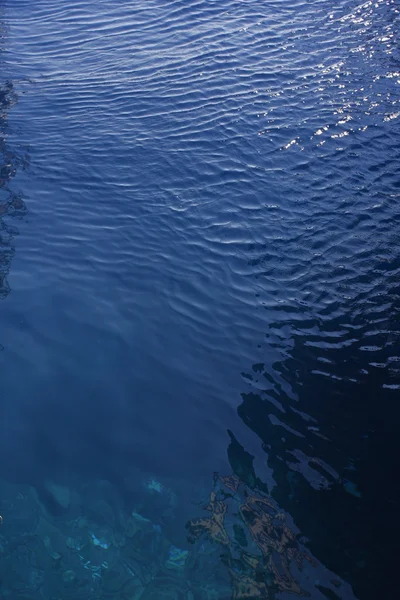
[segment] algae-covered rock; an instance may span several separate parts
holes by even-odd
[[[70,549],[78,551],[80,551],[83,547],[85,543],[82,537],[74,538],[70,536],[69,535],[66,539],[66,546]]]
[[[33,594],[39,593],[44,581],[45,573],[55,567],[50,558],[44,550],[43,542],[36,536],[25,538],[24,542],[23,540],[12,542],[7,555],[3,556],[0,566],[1,590],[1,597],[4,589],[12,591],[10,598],[20,598],[33,597]]]
[[[111,543],[117,548],[122,548],[126,543],[126,538],[125,533],[117,531],[113,531],[111,539]]]
[[[33,488],[29,486],[20,486],[20,489],[15,485],[7,484],[2,482],[1,489],[2,515],[7,526],[7,540],[10,541],[10,537],[15,538],[28,535],[33,534],[36,528],[39,519],[40,511],[36,494]],[[2,533],[6,532],[3,529]]]
[[[152,524],[150,520],[144,517],[138,513],[133,510],[131,514],[127,520],[125,526],[125,535],[129,538],[133,538],[137,532],[144,529],[148,529],[152,527]]]
[[[92,532],[90,532],[90,536],[91,542],[94,546],[97,546],[106,550],[110,547],[110,543],[103,537],[98,537]]]
[[[44,544],[51,557],[55,560],[60,560],[61,558],[61,554],[53,549],[51,543],[49,536],[45,536],[43,539]]]
[[[48,554],[52,559],[57,561],[61,559],[62,555],[65,550],[64,537],[59,528],[45,518],[41,517],[39,520],[35,533],[41,539]]]
[[[186,563],[188,556],[188,551],[180,549],[172,545],[169,549],[168,556],[165,566],[169,569],[179,569],[177,570],[183,569]]]
[[[62,578],[65,583],[69,583],[74,581],[76,577],[76,575],[74,571],[70,570],[67,570],[63,572]]]

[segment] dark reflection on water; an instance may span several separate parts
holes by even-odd
[[[6,80],[0,75],[0,195],[0,298],[4,299],[8,294],[10,289],[7,277],[9,272],[14,254],[14,238],[18,233],[18,229],[15,224],[15,218],[20,218],[25,215],[26,209],[22,194],[13,189],[13,180],[19,168],[26,168],[28,161],[27,155],[18,151],[8,140],[10,129],[8,123],[8,114],[18,100],[18,95],[12,81]],[[0,69],[4,70],[4,65],[2,60],[7,44],[7,28],[4,22],[4,10],[1,5],[0,10]]]
[[[397,315],[399,304],[398,276],[388,263],[385,271],[387,284],[385,297],[386,311],[378,310],[379,329],[374,336],[375,348],[367,353],[359,348],[365,344],[364,332],[371,321],[360,311],[356,320],[332,319],[324,323],[325,336],[340,330],[344,333],[340,347],[327,348],[316,333],[321,322],[297,322],[292,338],[293,344],[286,359],[274,365],[274,375],[264,369],[264,364],[255,364],[246,377],[258,390],[243,393],[238,412],[243,421],[260,437],[276,482],[272,495],[281,506],[290,513],[309,542],[308,547],[331,569],[353,584],[356,594],[363,599],[376,597],[385,590],[389,596],[396,584],[397,520],[400,485],[395,473],[399,472],[400,462],[395,424],[399,418],[398,387],[400,380],[397,361],[399,328]],[[380,263],[374,273],[381,275],[383,267]],[[277,331],[280,324],[274,323],[269,326]],[[345,339],[353,342],[348,348]]]
[[[232,587],[231,593],[233,599],[256,598],[272,599],[285,594],[318,598],[337,598],[350,599],[354,598],[351,588],[335,574],[330,572],[313,557],[305,547],[306,538],[297,529],[289,515],[281,511],[276,503],[268,493],[267,486],[257,477],[253,465],[254,457],[245,450],[230,431],[231,441],[227,454],[233,474],[221,476],[214,473],[214,483],[209,502],[203,509],[210,515],[188,521],[189,542],[195,543],[199,539],[206,538],[219,547],[220,561],[226,568],[229,573]],[[201,564],[201,553],[197,555],[198,569]],[[216,550],[214,559],[218,561]]]
[[[21,158],[9,145],[7,141],[8,131],[7,115],[18,99],[12,82],[7,81],[0,85],[0,200],[0,297],[5,298],[10,291],[7,277],[14,253],[13,239],[19,233],[15,225],[10,221],[9,217],[22,217],[26,211],[25,203],[21,195],[12,190],[12,181],[19,166],[25,168],[27,164],[26,158]]]

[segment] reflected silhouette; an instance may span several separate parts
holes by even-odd
[[[216,475],[210,501],[204,508],[211,515],[194,519],[188,523],[189,541],[207,540],[219,547],[231,577],[233,598],[273,598],[275,593],[310,594],[312,598],[357,598],[365,600],[392,596],[397,584],[397,542],[400,532],[398,524],[400,485],[397,475],[400,468],[397,427],[400,417],[399,393],[400,387],[399,355],[400,323],[400,261],[389,250],[387,259],[380,258],[368,273],[361,273],[351,281],[356,291],[350,305],[329,306],[314,318],[290,320],[282,309],[282,318],[270,322],[267,337],[269,346],[277,349],[283,358],[271,366],[258,362],[243,376],[246,386],[238,412],[241,420],[260,438],[274,482],[269,491],[254,469],[252,457],[230,431],[228,458],[233,473],[222,477]],[[312,588],[303,581],[318,581]],[[368,279],[368,286],[360,285]]]
[[[194,519],[187,523],[188,539],[192,544],[203,538],[221,547],[220,559],[230,573],[233,599],[272,599],[281,593],[285,593],[316,598],[354,598],[351,589],[333,573],[329,573],[304,547],[304,542],[286,514],[279,509],[277,503],[267,494],[260,489],[252,490],[235,474],[221,476],[216,472],[209,502],[204,508],[211,515]],[[250,457],[244,450],[243,456]]]
[[[0,298],[6,297],[10,290],[7,277],[11,264],[14,253],[13,240],[18,231],[16,227],[10,224],[8,217],[20,217],[24,215],[26,211],[25,203],[21,195],[16,193],[10,188],[10,184],[17,172],[17,168],[21,165],[24,169],[26,165],[26,159],[20,158],[10,147],[7,142],[8,132],[8,122],[7,118],[9,110],[14,106],[18,99],[12,82],[8,81],[0,86]]]
[[[251,373],[244,374],[246,380],[254,389],[243,393],[238,413],[242,420],[262,441],[276,484],[270,492],[275,501],[291,514],[297,525],[309,540],[307,546],[326,566],[352,585],[356,596],[363,599],[391,596],[396,586],[396,567],[400,486],[397,474],[400,467],[397,427],[400,416],[399,394],[400,374],[398,369],[400,324],[398,317],[400,304],[399,285],[400,262],[395,259],[378,261],[368,274],[360,274],[352,285],[360,284],[368,278],[368,292],[362,291],[347,309],[342,306],[311,321],[281,322],[277,320],[270,324],[268,337],[275,339],[276,345],[286,357],[269,368],[259,363],[254,365]],[[283,326],[291,328],[291,335],[279,336]]]

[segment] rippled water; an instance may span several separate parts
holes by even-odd
[[[400,7],[397,1],[149,0],[145,2],[113,1],[7,0],[0,3],[0,244],[0,330],[2,383],[0,597],[37,599],[288,598],[307,592],[313,599],[396,598],[399,516],[400,283],[399,236],[400,160]]]

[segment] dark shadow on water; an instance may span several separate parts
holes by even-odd
[[[205,512],[187,523],[189,541],[198,545],[206,540],[218,548],[213,559],[229,571],[233,598],[270,598],[302,595],[314,598],[372,600],[379,597],[392,597],[397,585],[398,538],[400,533],[398,522],[400,489],[399,479],[400,461],[397,426],[400,416],[399,396],[400,382],[398,359],[400,328],[399,261],[378,262],[370,274],[371,279],[385,274],[384,305],[380,294],[369,294],[368,301],[358,299],[352,307],[355,317],[344,312],[311,322],[298,320],[292,324],[291,349],[285,348],[285,358],[268,369],[261,363],[254,364],[251,371],[243,374],[251,389],[243,393],[238,413],[245,424],[260,438],[274,480],[269,490],[255,469],[254,459],[230,430],[227,455],[232,472],[222,475],[216,473],[209,501],[202,506]],[[270,324],[269,330],[278,332],[283,325],[278,321]],[[203,570],[201,553],[196,555],[198,572]],[[282,346],[289,339],[282,335]]]
[[[281,351],[287,357],[274,365],[272,373],[262,364],[255,364],[245,378],[254,389],[243,393],[238,413],[242,420],[260,438],[276,483],[271,494],[275,501],[292,516],[296,524],[309,541],[307,547],[322,563],[352,585],[356,596],[364,600],[380,597],[392,597],[397,585],[397,563],[400,528],[398,524],[400,485],[399,479],[400,459],[397,425],[400,419],[399,322],[400,297],[399,260],[395,259],[376,263],[368,275],[370,281],[384,276],[385,286],[379,293],[357,298],[347,314],[344,306],[332,316],[323,314],[313,321],[297,321],[291,324],[291,348]],[[276,341],[283,322],[270,323],[269,331]]]
[[[7,276],[9,272],[14,254],[14,238],[18,234],[18,230],[12,222],[15,218],[20,218],[26,214],[26,206],[22,196],[12,189],[12,182],[19,167],[25,168],[27,164],[26,158],[19,156],[12,148],[8,142],[9,129],[8,122],[8,113],[19,99],[10,80],[0,84],[0,298],[5,298],[10,291]]]
[[[349,585],[319,562],[307,549],[306,540],[293,522],[291,516],[283,511],[273,497],[267,492],[267,487],[256,475],[253,464],[254,458],[240,444],[232,432],[228,432],[231,438],[227,455],[233,472],[226,475],[214,474],[214,482],[209,501],[203,508],[206,514],[187,522],[188,538],[191,543],[196,544],[196,571],[204,572],[202,549],[207,544],[214,544],[214,563],[224,565],[230,578],[231,597],[235,599],[253,598],[272,599],[283,597],[303,596],[321,600],[328,598],[347,600],[355,598]],[[218,588],[215,574],[208,579]]]
[[[0,77],[0,299],[4,298],[9,294],[10,290],[7,278],[15,251],[14,246],[14,240],[19,231],[15,225],[15,219],[23,217],[26,213],[26,207],[23,197],[19,192],[14,190],[12,184],[18,170],[28,168],[28,156],[16,149],[9,141],[10,129],[8,122],[8,116],[13,107],[18,101],[18,95],[11,80]],[[3,54],[7,47],[8,29],[3,20],[4,7],[0,5],[0,70],[4,72]]]

